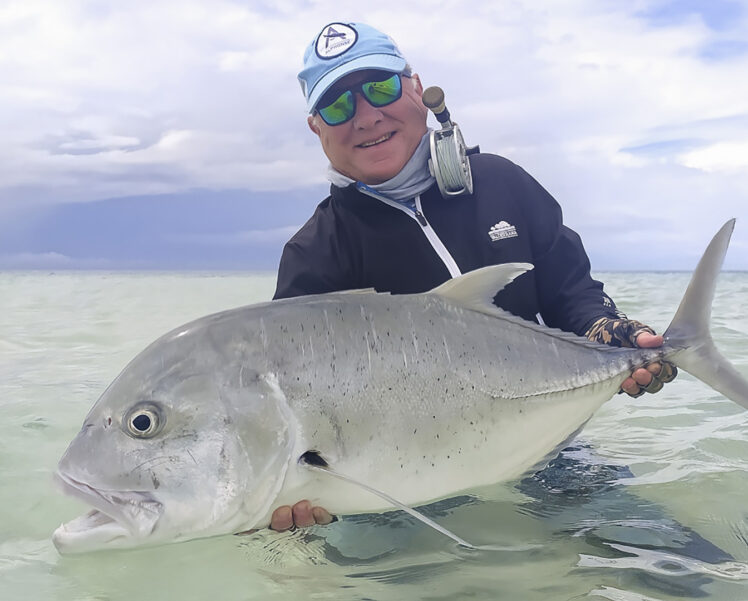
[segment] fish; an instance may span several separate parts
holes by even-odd
[[[92,510],[61,525],[53,534],[54,545],[63,554],[154,545],[242,532],[268,526],[273,509],[306,498],[340,516],[417,506],[520,477],[551,459],[620,388],[635,366],[665,360],[685,370],[740,405],[748,409],[748,381],[717,351],[708,329],[716,282],[735,222],[730,220],[714,237],[697,267],[659,349],[617,348],[521,319],[493,305],[495,293],[532,268],[532,264],[514,263],[485,267],[450,280],[425,294],[396,295],[360,290],[284,299],[232,309],[197,319],[160,337],[135,357],[100,396],[60,460],[55,477],[63,492],[86,503]]]

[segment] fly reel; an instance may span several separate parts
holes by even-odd
[[[431,132],[430,137],[430,152],[429,169],[436,180],[441,193],[444,198],[465,194],[472,194],[473,190],[472,175],[468,155],[479,152],[479,146],[467,147],[458,125],[451,121],[449,112],[446,107],[443,90],[437,86],[431,86],[424,91],[422,97],[425,106],[434,113],[442,128]]]

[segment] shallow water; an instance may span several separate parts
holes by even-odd
[[[748,413],[684,373],[657,396],[615,397],[591,420],[569,450],[537,475],[486,491],[491,500],[460,497],[426,507],[427,514],[472,543],[497,546],[499,551],[467,551],[402,513],[346,518],[331,526],[295,533],[230,536],[147,549],[60,557],[49,540],[53,529],[83,511],[83,505],[58,493],[51,483],[56,463],[94,401],[130,358],[157,336],[186,321],[214,311],[271,298],[275,276],[266,274],[82,273],[35,273],[0,273],[0,418],[5,429],[0,441],[0,599],[273,599],[607,599],[619,601],[695,598],[748,600],[748,515],[745,506],[748,490]],[[662,331],[673,313],[687,284],[689,274],[598,274],[624,311]],[[721,277],[713,312],[713,336],[724,353],[748,377],[748,273],[724,273]]]

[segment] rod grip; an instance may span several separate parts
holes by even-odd
[[[450,116],[445,104],[445,96],[443,90],[437,86],[431,86],[424,90],[422,97],[424,105],[433,112],[439,122],[443,124],[449,121]]]

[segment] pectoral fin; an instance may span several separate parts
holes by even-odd
[[[299,458],[299,463],[305,466],[309,469],[325,473],[354,485],[358,486],[383,499],[395,507],[409,514],[420,521],[455,541],[460,545],[472,549],[478,549],[478,548],[435,522],[418,511],[403,504],[387,494],[349,476],[340,473],[331,468],[327,462],[315,451],[308,451]]]

